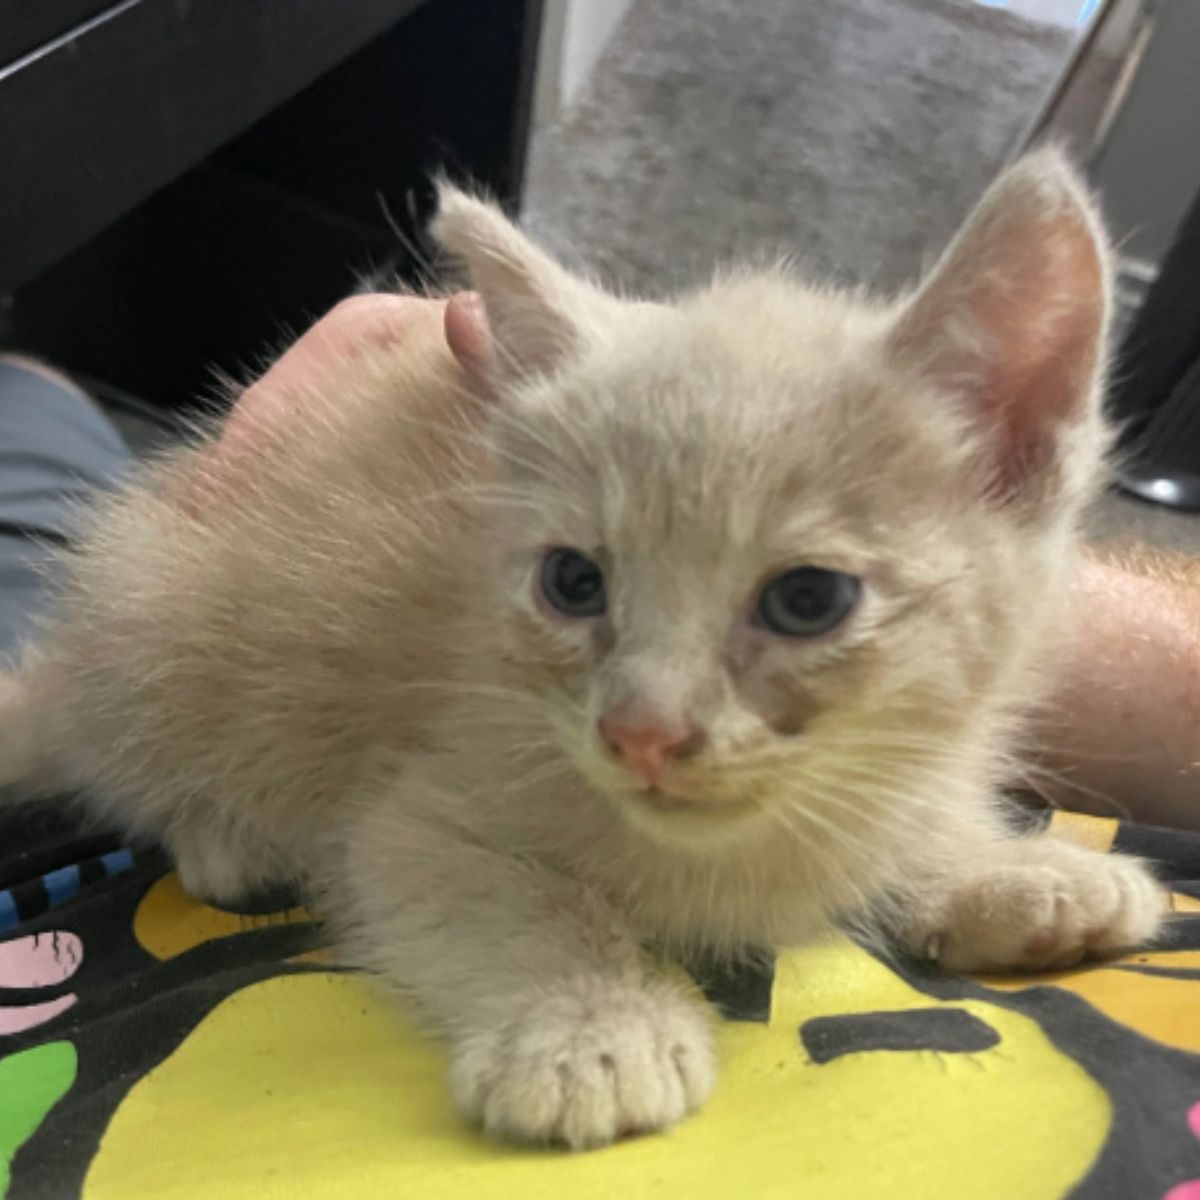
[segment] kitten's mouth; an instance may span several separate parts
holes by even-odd
[[[698,818],[710,823],[724,823],[744,816],[757,806],[748,800],[733,800],[717,802],[700,800],[692,796],[667,791],[653,785],[635,792],[635,801],[657,814]]]
[[[666,792],[656,786],[652,786],[637,793],[640,800],[655,811],[667,813],[685,811],[697,811],[703,807],[699,802],[690,797],[682,796]]]
[[[653,784],[630,773],[609,769],[593,773],[586,768],[594,764],[587,763],[582,774],[633,822],[661,829],[691,830],[696,833],[732,825],[762,810],[762,803],[756,795],[720,794],[707,794],[707,787],[690,788],[685,780],[674,778],[672,773]]]

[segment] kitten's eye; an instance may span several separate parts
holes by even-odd
[[[854,575],[813,567],[800,567],[787,572],[768,583],[760,595],[757,612],[762,623],[773,632],[790,637],[814,637],[829,631],[842,622],[854,608],[861,592],[861,581]]]
[[[550,605],[564,615],[575,618],[587,618],[603,614],[606,608],[606,594],[602,570],[586,556],[571,548],[556,548],[549,551],[543,561],[540,574],[540,583],[543,596]]]

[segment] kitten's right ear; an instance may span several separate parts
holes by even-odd
[[[618,302],[568,272],[522,233],[498,208],[445,183],[439,189],[439,207],[430,232],[448,250],[465,262],[474,288],[482,299],[482,312],[476,313],[482,329],[465,330],[460,323],[471,320],[471,311],[457,312],[454,318],[472,351],[464,365],[483,372],[500,385],[515,383],[532,376],[553,374],[586,344]],[[478,350],[486,344],[487,352],[481,359]],[[451,335],[451,349],[459,353]]]

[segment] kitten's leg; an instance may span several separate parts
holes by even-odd
[[[1046,833],[1022,838],[1006,834],[996,821],[974,821],[953,817],[933,848],[935,862],[923,864],[925,876],[910,889],[900,923],[903,939],[914,954],[934,959],[948,971],[961,972],[995,969],[1047,970],[1068,967],[1087,957],[1102,957],[1135,947],[1154,937],[1167,910],[1165,894],[1144,863],[1128,856],[1089,850]]]
[[[225,908],[236,909],[239,903],[268,885],[280,882],[288,877],[288,872],[280,867],[278,857],[262,839],[252,836],[246,829],[235,829],[221,824],[215,815],[206,810],[175,819],[163,835],[163,840],[174,863],[183,890],[194,899]]]
[[[62,686],[54,673],[31,651],[18,672],[0,672],[0,787],[8,789],[1,797],[20,801],[74,787],[79,781],[61,773],[53,764],[54,754],[48,744],[48,732],[61,724],[55,718]],[[281,873],[270,851],[260,839],[249,838],[245,831],[223,827],[206,808],[171,820],[161,835],[175,863],[184,890],[197,899],[228,905],[281,878]],[[114,804],[93,798],[93,809],[114,816],[119,824],[146,835],[159,836],[164,821],[148,805]]]
[[[356,830],[343,877],[325,890],[332,918],[343,918],[348,952],[418,1007],[449,1039],[453,1097],[464,1114],[493,1135],[536,1143],[557,1142],[578,1149],[603,1145],[626,1133],[656,1131],[676,1123],[703,1102],[715,1082],[715,1059],[708,1010],[696,992],[655,972],[607,902],[572,879],[456,833],[408,823],[396,810],[384,810]]]
[[[10,794],[13,799],[29,799],[27,789],[35,789],[46,784],[47,766],[43,735],[47,715],[37,693],[29,687],[23,672],[0,672],[0,787],[16,789]]]

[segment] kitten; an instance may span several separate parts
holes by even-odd
[[[1065,163],[1042,151],[1005,174],[918,291],[893,304],[804,287],[782,270],[733,274],[668,305],[620,301],[561,269],[487,204],[445,189],[434,234],[465,261],[485,302],[492,349],[467,372],[435,353],[365,349],[340,394],[301,397],[302,422],[215,482],[231,498],[197,505],[197,485],[212,469],[211,445],[184,449],[98,508],[41,639],[4,683],[1,773],[43,788],[86,787],[101,811],[133,832],[166,840],[189,892],[222,900],[279,874],[308,877],[354,961],[377,972],[448,1040],[455,1099],[465,1114],[498,1136],[587,1147],[673,1124],[706,1099],[716,1068],[706,1006],[658,963],[682,952],[797,943],[837,919],[875,909],[909,948],[953,970],[1055,967],[1138,943],[1155,933],[1164,901],[1140,862],[1008,831],[997,806],[1021,712],[1040,695],[1060,634],[1080,512],[1097,487],[1108,436],[1099,406],[1109,288],[1106,250],[1095,213]]]

